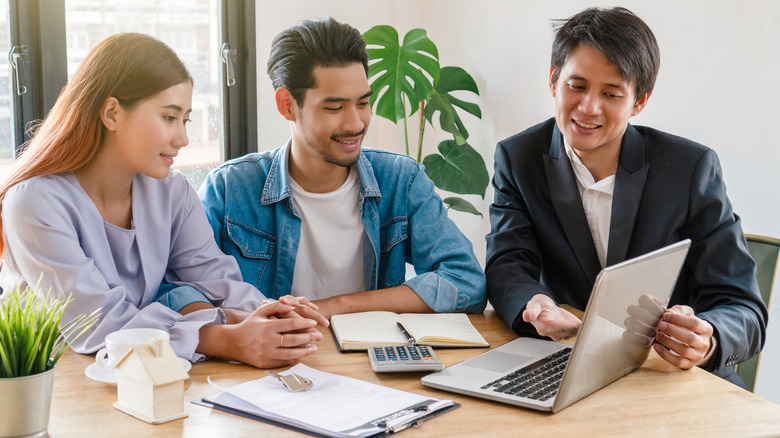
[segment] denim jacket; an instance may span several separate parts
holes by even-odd
[[[356,166],[360,186],[359,209],[364,227],[364,279],[367,290],[389,288],[405,284],[416,292],[425,303],[436,312],[482,312],[486,305],[485,276],[473,252],[472,245],[448,217],[446,209],[421,165],[408,156],[375,149],[363,148]],[[225,253],[236,258],[245,281],[255,285],[266,297],[277,298],[290,293],[302,222],[294,206],[288,179],[288,159],[290,144],[289,140],[286,145],[269,152],[251,154],[227,162],[210,172],[199,192],[217,243]],[[406,281],[406,263],[413,264],[417,276]]]

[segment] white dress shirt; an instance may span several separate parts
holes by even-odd
[[[598,256],[601,267],[605,267],[606,263],[614,186],[615,175],[611,175],[597,182],[569,144],[564,140],[565,149],[572,165],[581,197],[584,210]]]

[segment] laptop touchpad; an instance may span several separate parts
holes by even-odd
[[[503,372],[519,366],[533,359],[532,358],[520,355],[502,352],[500,351],[494,351],[489,354],[484,354],[462,364],[465,366],[499,372]]]

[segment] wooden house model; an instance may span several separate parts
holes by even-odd
[[[136,345],[116,364],[118,401],[114,403],[114,407],[151,424],[158,424],[188,416],[184,409],[184,383],[189,377],[168,342],[158,337],[145,344]]]

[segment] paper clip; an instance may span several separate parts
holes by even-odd
[[[266,371],[266,374],[277,379],[288,389],[293,392],[304,391],[309,389],[313,387],[313,383],[309,379],[305,378],[293,373],[285,375],[281,375],[276,373],[272,371]]]

